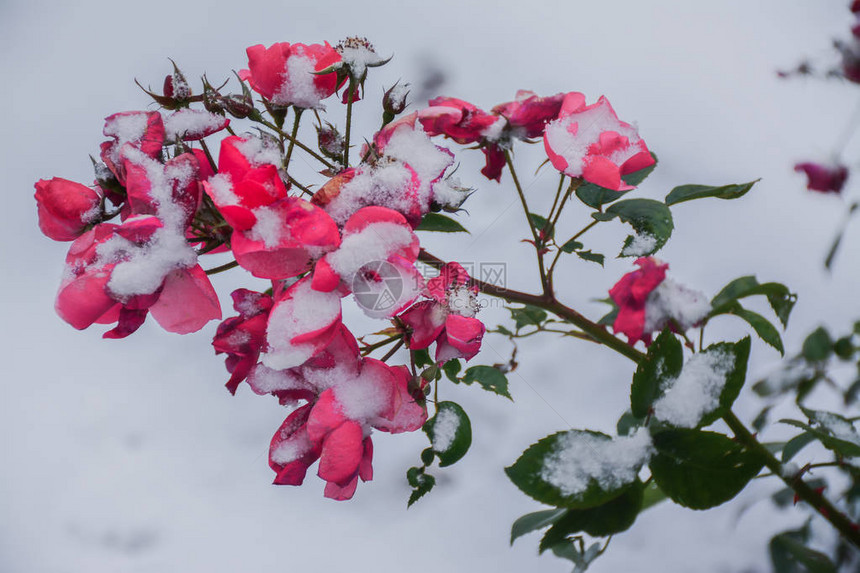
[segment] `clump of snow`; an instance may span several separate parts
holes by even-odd
[[[388,102],[391,107],[395,109],[401,109],[405,107],[407,97],[409,93],[410,84],[406,83],[402,84],[398,82],[388,91]]]
[[[342,64],[348,66],[352,74],[356,79],[361,80],[366,76],[367,67],[373,67],[381,64],[385,61],[375,51],[372,45],[368,42],[366,38],[353,37],[349,37],[338,44],[336,49],[340,54],[342,58]]]
[[[150,185],[149,195],[156,208],[156,216],[162,225],[155,230],[148,242],[142,245],[135,245],[116,236],[107,242],[116,244],[103,246],[99,255],[106,257],[111,255],[115,257],[122,251],[122,258],[113,269],[107,286],[112,295],[122,299],[134,296],[154,293],[162,284],[169,273],[180,268],[187,268],[196,264],[197,255],[185,239],[185,225],[188,214],[183,206],[174,200],[174,189],[184,189],[194,175],[193,168],[187,163],[164,165],[148,156],[137,148],[128,145],[122,149],[123,156],[131,162],[144,168]]]
[[[277,464],[284,465],[298,459],[310,451],[313,447],[306,432],[296,432],[289,438],[281,442],[270,454],[270,460]]]
[[[814,376],[816,372],[815,368],[809,365],[804,361],[799,361],[795,362],[791,362],[781,365],[780,369],[767,376],[762,382],[762,391],[766,394],[773,394],[780,393],[786,390],[794,388],[801,382]]]
[[[644,256],[650,254],[655,250],[658,241],[656,237],[646,232],[642,232],[634,235],[630,244],[624,247],[621,253],[622,256]]]
[[[226,123],[225,117],[205,110],[195,110],[188,108],[184,108],[164,117],[165,137],[167,141],[183,139],[199,139],[222,128]]]
[[[667,278],[650,293],[646,302],[644,332],[656,332],[662,329],[670,320],[674,320],[683,330],[687,330],[702,320],[711,311],[711,303],[705,294],[682,285],[669,278]]]
[[[474,290],[465,285],[450,289],[447,294],[446,300],[447,304],[447,309],[449,313],[466,317],[474,318],[478,311],[479,307],[477,296]]]
[[[559,489],[564,496],[580,496],[594,482],[603,490],[614,490],[632,482],[637,478],[640,467],[649,460],[652,452],[651,436],[646,429],[642,428],[632,436],[610,439],[581,432],[572,431],[560,437],[555,450],[545,458],[540,478]]]
[[[229,173],[222,172],[216,174],[208,179],[207,191],[211,195],[213,200],[220,206],[231,205],[239,205],[240,199],[235,193]]]
[[[279,245],[286,237],[289,233],[289,229],[285,220],[281,213],[276,209],[268,207],[259,207],[253,211],[256,218],[256,222],[252,228],[248,230],[248,236],[253,240],[258,241],[262,241],[267,248],[273,248]]]
[[[450,209],[458,209],[471,193],[471,190],[463,187],[459,178],[449,176],[435,182],[432,187],[432,191],[433,201],[440,206]]]
[[[438,452],[447,452],[453,443],[460,426],[460,418],[452,409],[446,408],[442,408],[436,415],[432,433],[433,433],[432,440],[433,449]]]
[[[285,105],[293,104],[297,107],[307,109],[324,109],[321,100],[327,95],[318,88],[314,82],[316,69],[314,58],[301,54],[293,54],[287,59],[284,77],[284,82],[278,92],[273,95],[272,101],[278,104]]]
[[[258,167],[269,164],[280,167],[282,163],[282,157],[279,149],[275,143],[271,140],[252,135],[245,135],[243,140],[235,142],[235,146],[251,163],[254,167]]]
[[[363,207],[373,205],[387,207],[402,213],[408,213],[415,199],[414,173],[400,162],[391,161],[378,164],[376,167],[359,171],[354,178],[342,186],[338,195],[325,206],[326,211],[337,224],[343,225],[351,215]]]
[[[825,429],[835,437],[845,441],[860,445],[860,435],[855,428],[854,424],[831,413],[818,411],[814,413],[812,421]]]
[[[306,280],[293,286],[292,296],[280,301],[273,307],[268,320],[266,337],[269,347],[261,356],[261,361],[265,366],[277,370],[298,366],[310,359],[317,350],[313,343],[293,344],[292,339],[297,336],[319,330],[332,324],[339,318],[341,312],[340,299],[338,293],[325,293],[311,290],[310,281]]]
[[[339,249],[329,254],[326,259],[336,273],[348,282],[363,267],[371,262],[387,260],[392,254],[410,245],[414,239],[414,235],[410,229],[402,225],[388,222],[377,222],[369,225],[358,232],[346,235],[343,239]]]
[[[507,124],[507,120],[500,116],[496,121],[485,128],[481,133],[482,137],[489,142],[498,142],[503,138],[504,130]]]
[[[565,169],[566,174],[575,177],[581,176],[586,158],[592,145],[599,142],[600,135],[605,132],[615,132],[628,139],[629,145],[620,147],[608,156],[608,159],[617,165],[621,165],[640,151],[638,145],[640,138],[634,128],[618,121],[608,104],[596,105],[590,108],[550,122],[546,126],[545,136],[549,147],[566,160],[568,165]]]
[[[693,428],[701,421],[702,417],[719,407],[719,399],[728,377],[735,365],[735,358],[733,354],[720,350],[695,354],[684,366],[678,378],[667,382],[665,394],[654,403],[654,414],[656,418],[677,427]]]
[[[345,415],[351,419],[366,422],[370,421],[374,418],[383,414],[387,406],[391,404],[391,395],[392,387],[388,381],[378,375],[376,371],[365,369],[359,376],[344,380],[335,386],[334,391],[336,399],[340,404]]]

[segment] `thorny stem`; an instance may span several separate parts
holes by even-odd
[[[523,190],[515,170],[509,151],[505,149],[505,158],[527,219],[527,223],[532,235],[538,262],[541,281],[545,294],[548,294],[546,272],[540,246],[542,242],[531,220],[530,213]]]
[[[559,185],[557,191],[555,195],[554,201],[550,210],[548,217],[547,216],[548,221],[552,221],[554,212],[562,193],[562,191],[565,179],[565,175],[563,173],[560,178]]]
[[[297,136],[299,128],[300,120],[303,110],[302,108],[295,108],[294,116],[294,122],[292,132],[288,139],[290,142],[286,154],[284,162],[284,168],[289,170],[289,165],[294,147],[297,140]]]
[[[345,133],[344,138],[345,138],[344,155],[343,154],[344,161],[344,165],[347,169],[349,166],[349,153],[352,118],[353,96],[355,90],[356,84],[352,77],[350,77],[348,86]]]
[[[851,520],[800,478],[796,476],[784,475],[782,463],[761,444],[732,411],[728,409],[722,417],[734,434],[737,441],[761,457],[765,465],[789,487],[794,490],[798,497],[810,505],[849,541],[856,547],[860,549],[860,529]],[[646,355],[608,332],[605,328],[591,321],[578,312],[558,301],[552,292],[537,295],[511,290],[484,282],[473,278],[473,282],[481,292],[512,302],[532,305],[551,312],[573,324],[595,341],[601,343],[638,364],[647,359]],[[442,266],[445,262],[422,249],[419,256],[420,260],[434,266]]]
[[[312,197],[314,194],[310,189],[300,183],[295,179],[293,177],[288,175],[288,179],[290,183],[300,189],[304,193]]]
[[[274,124],[262,118],[258,118],[254,120],[264,125],[289,141],[293,144],[306,152],[319,161],[329,169],[335,170],[336,166],[317,153],[297,139],[284,132]]]
[[[218,167],[204,139],[200,140],[201,147],[213,171],[217,173],[218,171]]]
[[[548,271],[548,279],[551,285],[555,266],[559,260],[561,255],[564,251],[559,247],[552,261]],[[579,238],[592,228],[597,225],[600,221],[594,220],[581,230],[572,237],[569,241],[573,241]]]

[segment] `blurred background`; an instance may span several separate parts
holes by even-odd
[[[797,160],[826,159],[855,107],[856,87],[839,81],[779,80],[775,73],[807,56],[828,59],[833,38],[848,36],[851,19],[845,0],[694,3],[666,0],[495,2],[292,2],[56,2],[4,0],[0,2],[0,108],[3,112],[0,163],[7,200],[0,232],[3,393],[0,403],[2,466],[0,484],[0,572],[219,572],[299,569],[309,571],[569,571],[570,564],[549,555],[538,557],[536,534],[508,546],[510,525],[519,515],[542,508],[515,488],[502,473],[531,442],[570,427],[611,431],[627,406],[632,365],[611,352],[580,341],[533,337],[521,341],[518,370],[509,375],[514,403],[472,387],[443,387],[443,398],[460,402],[471,416],[475,440],[467,457],[452,468],[434,471],[438,486],[408,511],[405,473],[425,446],[426,436],[376,434],[375,476],[349,503],[326,500],[313,469],[302,488],[272,487],[266,447],[286,414],[274,399],[256,396],[244,385],[234,398],[223,388],[228,374],[210,346],[216,323],[188,337],[168,334],[150,322],[124,341],[103,341],[97,328],[77,333],[52,312],[66,247],[42,236],[37,227],[33,183],[55,176],[90,183],[105,115],[150,105],[133,80],[159,88],[174,59],[191,81],[206,73],[213,83],[246,66],[245,48],[256,43],[337,41],[349,35],[366,36],[391,63],[370,73],[355,132],[370,138],[384,89],[399,79],[413,85],[413,110],[435,95],[459,96],[487,110],[525,88],[546,95],[570,90],[609,98],[622,120],[634,123],[661,163],[637,194],[660,199],[675,185],[739,183],[762,178],[751,193],[737,201],[702,200],[675,207],[675,234],[659,256],[670,263],[672,277],[713,296],[729,280],[747,274],[788,284],[800,297],[784,339],[789,353],[820,323],[844,332],[860,314],[859,286],[860,227],[849,229],[833,272],[824,273],[822,262],[846,206],[843,197],[812,195],[792,166]],[[735,502],[703,514],[665,503],[644,512],[631,530],[616,537],[592,571],[768,571],[766,544],[773,533],[804,521],[800,510],[777,512],[767,499],[779,483],[755,480]],[[534,291],[538,279],[526,228],[508,174],[499,185],[480,176],[481,153],[463,150],[459,177],[477,190],[467,203],[469,236],[423,236],[423,245],[441,258],[506,264],[508,287]],[[617,223],[595,228],[586,245],[608,255],[605,268],[572,258],[558,270],[559,297],[596,320],[606,309],[596,302],[632,265],[630,259],[613,259],[629,229]],[[542,145],[518,150],[518,163],[533,210],[548,209],[558,180],[552,169],[538,171]],[[768,374],[780,360],[775,350],[755,341],[749,380]],[[493,334],[473,364],[491,364],[509,359],[511,344]],[[737,339],[745,333],[740,322],[724,317],[709,327],[708,339]],[[238,269],[212,280],[225,302],[233,287],[257,285]],[[577,204],[566,209],[559,234],[571,234],[589,221],[588,211]],[[350,301],[344,320],[358,334],[386,326],[363,318]],[[735,409],[750,422],[759,404],[748,389]],[[494,302],[480,317],[491,327],[509,315]],[[343,106],[329,99],[330,121],[343,122]],[[857,182],[849,180],[844,195],[857,194]],[[858,157],[856,141],[845,156]]]

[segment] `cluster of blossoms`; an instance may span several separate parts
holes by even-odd
[[[108,116],[93,187],[57,178],[36,183],[40,227],[49,238],[72,242],[56,303],[58,314],[76,329],[95,324],[116,324],[103,336],[117,339],[134,333],[149,314],[167,331],[183,334],[200,330],[209,321],[222,319],[220,303],[207,275],[237,266],[271,285],[263,292],[240,288],[231,294],[237,315],[221,321],[213,340],[215,351],[226,355],[229,391],[234,393],[244,380],[256,394],[270,394],[292,410],[272,439],[269,460],[278,484],[301,485],[309,466],[319,460],[318,475],[327,482],[326,497],[350,499],[358,481],[372,479],[372,431],[407,432],[420,429],[428,417],[424,398],[428,382],[416,373],[414,363],[389,365],[393,351],[380,360],[368,356],[383,344],[361,344],[342,322],[342,300],[350,294],[369,317],[391,320],[390,341],[414,351],[434,347],[436,364],[476,356],[486,329],[477,317],[477,289],[463,266],[451,261],[440,268],[439,275],[426,281],[414,266],[422,251],[415,231],[428,212],[456,212],[471,192],[450,175],[455,153],[430,139],[436,135],[479,148],[486,155],[485,177],[500,181],[513,140],[543,139],[549,162],[564,175],[620,192],[631,188],[621,177],[655,162],[634,128],[619,120],[604,97],[591,105],[577,92],[542,97],[526,91],[487,112],[456,98],[435,98],[427,107],[395,119],[406,107],[404,86],[396,86],[384,94],[385,125],[360,149],[358,164],[349,165],[350,140],[329,123],[317,125],[319,154],[295,139],[303,111],[324,112],[323,101],[343,89],[342,102],[348,106],[362,98],[368,68],[386,63],[365,40],[352,38],[336,46],[282,43],[248,48],[248,69],[240,71],[242,94],[223,94],[204,78],[202,94],[195,95],[179,69],[165,79],[163,94],[148,92],[166,111],[132,111]],[[651,268],[666,269],[646,259],[640,262],[643,275],[612,291],[622,311],[615,329],[636,340],[661,327],[643,300],[659,286]],[[314,193],[297,181],[289,165],[294,145],[326,165],[325,176]],[[236,261],[204,271],[200,257],[230,252]],[[256,123],[259,132],[236,135],[228,115]],[[290,109],[297,125],[291,136],[281,129]],[[219,136],[217,162],[205,140]],[[251,89],[265,109],[258,110]]]

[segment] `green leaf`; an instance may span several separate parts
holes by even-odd
[[[499,369],[492,366],[485,366],[481,365],[468,368],[465,372],[462,378],[462,382],[468,385],[477,382],[483,389],[505,397],[512,400],[511,396],[508,389],[508,381],[506,376]]]
[[[721,504],[735,497],[762,468],[765,462],[758,453],[747,449],[742,445],[719,433],[694,430],[679,429],[660,432],[653,436],[653,443],[657,453],[651,460],[650,467],[654,479],[662,491],[678,504],[694,509],[707,509]]]
[[[416,367],[420,368],[426,366],[428,366],[435,363],[430,357],[428,349],[424,348],[426,349],[414,350],[412,352]]]
[[[841,360],[852,360],[854,355],[855,349],[851,336],[846,336],[837,340],[834,344],[834,352]]]
[[[541,553],[566,540],[575,533],[584,532],[595,537],[601,537],[611,535],[627,530],[634,522],[642,507],[644,485],[638,480],[617,497],[599,506],[586,509],[570,509],[559,519],[552,526],[546,533],[540,542],[539,549]]]
[[[782,449],[782,462],[787,463],[808,444],[816,440],[816,434],[812,432],[803,432],[788,441]]]
[[[547,436],[525,450],[515,463],[504,470],[510,479],[523,492],[540,502],[550,505],[575,509],[585,509],[603,504],[619,496],[634,480],[624,483],[617,479],[608,484],[592,476],[586,483],[584,487],[573,492],[566,492],[547,480],[545,466],[559,463],[559,452],[579,440],[585,440],[589,447],[584,449],[591,462],[602,468],[608,463],[606,449],[612,447],[612,437],[598,432],[579,430],[570,430]],[[638,467],[629,468],[638,472]],[[618,438],[625,441],[630,438]],[[605,468],[609,471],[614,468]]]
[[[447,216],[437,213],[430,212],[425,215],[418,226],[415,230],[435,232],[442,232],[451,233],[462,232],[469,233],[459,222]]]
[[[648,415],[653,404],[661,393],[661,388],[667,380],[677,378],[683,366],[683,348],[681,343],[667,327],[657,338],[648,350],[647,359],[640,363],[633,377],[633,382],[631,388],[631,410],[634,416],[643,418]]]
[[[620,436],[629,436],[635,429],[640,427],[644,424],[645,418],[633,415],[631,411],[627,411],[618,419],[616,426],[616,433]]]
[[[799,539],[798,532],[784,532],[773,537],[768,545],[774,569],[780,573],[837,573],[837,568],[825,554],[806,547],[803,540]]]
[[[472,439],[472,434],[470,421],[464,410],[458,404],[448,401],[437,403],[437,413],[424,424],[422,429],[430,439],[434,451],[440,462],[440,467],[445,467],[454,464],[464,456],[470,447]]]
[[[703,353],[727,353],[734,356],[734,364],[732,370],[727,374],[726,382],[719,399],[719,408],[713,412],[705,415],[700,423],[700,426],[707,426],[721,417],[723,412],[729,410],[739,395],[745,382],[747,367],[751,345],[751,337],[747,337],[735,343],[725,342],[716,343],[706,348]]]
[[[701,185],[684,185],[676,187],[665,197],[665,205],[674,205],[683,202],[703,198],[707,198],[712,197],[726,200],[739,198],[747,193],[759,180],[755,180],[744,184],[735,184],[716,187]]]
[[[515,521],[512,526],[510,544],[512,545],[516,539],[530,532],[542,529],[551,525],[564,515],[569,510],[563,509],[553,509],[551,510],[546,510],[530,513],[522,516]]]
[[[578,250],[583,248],[585,246],[580,242],[574,239],[570,239],[561,246],[560,248],[563,252],[567,253],[571,253]]]
[[[744,308],[736,301],[732,306],[729,313],[733,315],[737,316],[747,322],[761,339],[775,349],[782,355],[784,355],[784,348],[781,337],[778,330],[769,321],[759,314]]]
[[[407,507],[411,507],[416,501],[431,491],[435,484],[435,477],[429,474],[421,473],[416,476],[416,484],[412,486],[414,488],[410,495],[408,502]]]
[[[709,316],[714,316],[731,311],[733,302],[741,298],[756,295],[764,295],[775,313],[785,327],[797,298],[785,285],[774,282],[760,284],[755,276],[745,276],[732,281],[721,290],[712,300],[712,310]]]
[[[824,327],[820,327],[806,337],[802,347],[802,353],[805,359],[810,362],[820,362],[828,359],[833,353],[834,349],[834,345],[829,333]]]
[[[457,376],[461,369],[461,364],[458,358],[445,362],[442,368],[444,372],[448,379],[455,383],[459,382],[458,376]]]
[[[593,218],[600,221],[607,221],[617,217],[623,222],[630,224],[638,234],[645,234],[653,236],[656,240],[656,246],[652,252],[656,252],[664,245],[671,235],[674,225],[671,212],[666,205],[658,201],[647,199],[638,198],[619,201],[606,209],[605,213],[592,213]]]
[[[643,503],[640,512],[653,506],[654,506],[669,498],[659,487],[655,481],[652,480],[646,484],[643,493]]]
[[[811,433],[828,449],[841,456],[850,457],[860,456],[860,437],[853,422],[838,414],[830,412],[809,409],[801,406],[801,410],[811,420],[813,425],[809,425],[795,420],[782,420],[780,421],[805,430]]]
[[[541,308],[529,305],[526,305],[520,308],[509,308],[512,317],[515,321],[517,330],[525,326],[530,325],[538,326],[547,319],[547,313]]]
[[[603,205],[610,203],[623,197],[627,192],[621,192],[603,188],[592,183],[584,182],[575,191],[576,196],[584,203],[590,207],[598,209]],[[656,168],[657,162],[657,156],[652,153],[655,163],[650,166],[632,173],[622,176],[622,179],[628,184],[634,186],[640,185],[650,174]]]
[[[576,253],[581,259],[600,264],[602,266],[604,265],[605,255],[597,253],[593,253],[589,250],[590,251],[577,251]]]
[[[539,238],[552,238],[554,235],[554,228],[545,217],[534,213],[529,213],[529,219],[532,226],[538,234]],[[544,237],[540,237],[542,233]]]

